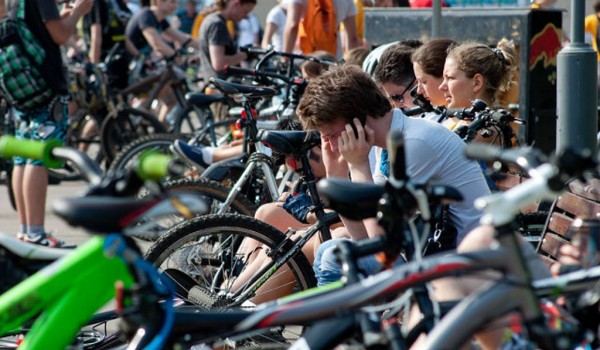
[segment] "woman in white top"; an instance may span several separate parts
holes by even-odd
[[[286,10],[279,0],[279,3],[272,8],[269,12],[266,19],[266,24],[261,45],[261,47],[266,48],[270,45],[273,45],[275,51],[281,51],[283,46],[283,32],[285,27],[286,19]]]

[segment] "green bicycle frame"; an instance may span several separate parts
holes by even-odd
[[[48,266],[0,296],[0,335],[19,329],[30,319],[40,314],[32,325],[19,349],[63,349],[72,343],[81,327],[102,307],[115,296],[115,283],[120,280],[126,289],[132,286],[134,280],[125,262],[117,256],[107,256],[104,246],[105,237],[94,237],[70,254]]]

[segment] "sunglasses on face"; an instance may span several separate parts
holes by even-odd
[[[404,95],[409,91],[416,80],[416,78],[414,78],[407,86],[403,91],[401,94],[397,94],[388,96],[389,99],[394,101],[395,102],[400,103],[404,103]]]

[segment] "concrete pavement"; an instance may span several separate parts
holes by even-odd
[[[76,196],[80,194],[85,187],[85,182],[81,181],[75,181],[73,182],[63,182],[58,185],[50,185],[48,189],[48,195],[46,203],[46,214],[45,229],[60,239],[77,244],[85,242],[90,236],[81,229],[72,227],[52,213],[52,203],[56,198]],[[3,182],[0,186],[0,232],[8,234],[16,234],[19,225],[17,213],[12,208],[9,201],[7,186]]]

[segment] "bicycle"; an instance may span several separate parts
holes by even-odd
[[[95,237],[60,260],[48,266],[0,296],[0,335],[15,334],[15,330],[34,320],[20,348],[29,349],[63,349],[73,341],[80,328],[88,322],[94,313],[115,295],[115,282],[122,283],[121,291],[127,291],[134,287],[152,289],[159,296],[168,300],[172,294],[156,271],[139,257],[139,250],[133,241],[118,234],[111,234],[105,238]],[[117,191],[123,195],[135,193],[144,181],[157,181],[171,171],[180,171],[182,165],[172,162],[170,157],[148,155],[140,160],[138,168],[117,179],[103,178],[99,166],[83,153],[51,142],[17,141],[7,136],[0,138],[0,154],[5,157],[17,155],[42,160],[49,166],[56,166],[64,159],[71,161],[91,183],[87,197],[61,200],[54,204],[54,211],[71,224],[104,234],[112,232],[126,232],[126,227],[144,215],[152,217],[159,214],[169,214],[186,210],[191,212],[206,209],[203,201],[195,196],[180,194],[150,198],[141,201],[134,198],[116,198],[94,195],[102,191]],[[140,337],[138,345],[153,348],[161,348],[170,327],[168,322],[159,328],[159,338]],[[172,318],[171,303],[145,305],[168,320]],[[108,337],[107,342],[115,339]]]
[[[150,112],[153,101],[157,99],[162,89],[168,86],[173,90],[177,104],[183,111],[174,122],[176,128],[168,128],[173,132],[178,133],[186,128],[195,129],[193,119],[201,119],[202,112],[198,108],[190,107],[185,98],[186,94],[189,90],[185,73],[176,66],[176,59],[189,54],[189,48],[182,46],[173,57],[166,58],[164,66],[156,73],[152,74],[129,86],[119,91],[111,91],[107,83],[106,72],[101,72],[97,75],[102,77],[102,85],[103,97],[109,112],[107,116],[103,121],[100,130],[102,150],[110,164],[118,152],[124,146],[140,136],[155,133],[167,133],[167,127],[162,123]],[[132,94],[134,95],[148,92],[144,103],[137,108],[130,107],[127,102],[127,97]],[[100,65],[99,70],[105,70],[104,66]]]
[[[472,335],[500,316],[522,306],[525,322],[549,349],[558,348],[559,344],[571,343],[575,332],[570,328],[561,333],[550,330],[544,322],[537,298],[586,291],[593,287],[599,293],[600,266],[564,275],[557,279],[549,278],[521,284],[519,271],[527,271],[516,241],[516,235],[509,224],[521,205],[528,203],[534,194],[550,198],[559,194],[566,180],[598,165],[588,156],[578,157],[573,163],[573,152],[556,157],[553,162],[532,168],[531,180],[508,191],[482,199],[480,203],[486,203],[483,222],[492,223],[503,231],[499,238],[500,246],[492,249],[460,254],[437,255],[414,261],[370,277],[341,289],[342,282],[280,300],[248,314],[237,312],[218,314],[207,312],[198,312],[196,308],[179,309],[175,315],[175,325],[170,337],[171,343],[186,339],[207,344],[224,336],[235,338],[241,334],[258,329],[296,324],[301,325],[315,325],[298,341],[297,348],[330,349],[354,334],[356,323],[352,313],[361,312],[365,306],[389,300],[401,292],[440,277],[456,276],[488,269],[503,271],[505,275],[490,288],[486,288],[459,302],[431,331],[424,348],[458,348]],[[319,187],[342,214],[359,218],[370,216],[376,211],[375,200],[368,200],[359,208],[352,205],[354,199],[338,189],[348,187],[362,198],[378,198],[382,192],[381,186],[327,180]],[[404,349],[410,344],[398,330],[396,323],[383,323],[383,334],[371,333],[371,337],[394,349]],[[527,151],[513,150],[488,152],[486,160],[498,159],[511,162],[518,158],[521,165],[534,160]],[[355,248],[356,256],[371,253],[385,245],[385,239],[361,241]],[[387,186],[389,193],[401,188],[409,189],[411,184],[392,177]],[[524,297],[531,293],[533,297],[515,298],[512,292]],[[388,303],[380,308],[386,309],[393,305]],[[506,259],[506,254],[512,254],[513,259]],[[474,302],[475,310],[468,308]],[[400,173],[393,169],[393,176]],[[400,162],[395,161],[393,168]]]
[[[273,227],[248,216],[232,214],[211,214],[196,218],[174,227],[157,240],[153,246],[148,249],[145,258],[164,271],[176,269],[189,276],[212,296],[212,300],[201,304],[216,308],[238,306],[257,296],[258,289],[265,284],[266,280],[281,272],[279,269],[286,264],[290,265],[295,280],[283,285],[277,285],[276,289],[292,289],[298,284],[298,289],[306,289],[317,285],[311,266],[300,249],[316,234],[320,233],[322,240],[328,240],[331,236],[329,227],[340,220],[335,213],[326,213],[316,191],[315,178],[310,167],[307,152],[320,143],[320,137],[315,133],[298,131],[270,131],[261,133],[261,139],[277,151],[300,160],[301,164],[301,181],[305,183],[311,196],[313,210],[318,220],[303,232],[298,232],[298,237],[291,237],[297,231],[292,229],[284,234]],[[269,252],[265,264],[236,290],[232,290],[238,275],[251,264],[255,264],[256,254],[260,250]],[[242,246],[250,246],[252,241],[261,242],[262,248],[255,248],[247,255]],[[185,299],[190,299],[188,291],[184,290],[180,294]],[[262,291],[262,293],[272,293],[272,290]]]

